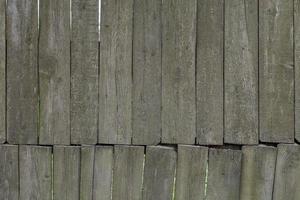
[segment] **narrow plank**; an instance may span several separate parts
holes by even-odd
[[[132,107],[131,103],[132,99],[132,48],[133,4],[133,0],[117,0],[113,1],[109,0],[102,0],[101,13],[100,54],[100,68],[99,91],[99,134],[98,141],[99,143],[120,144],[131,144],[132,130],[131,120]]]
[[[112,200],[138,200],[142,199],[142,187],[143,175],[144,153],[144,147],[140,146],[120,146],[116,145],[114,148],[114,165],[113,172],[114,176],[113,183]]]
[[[134,14],[133,47],[133,97],[132,110],[133,114],[132,125],[132,142],[135,144],[141,144],[154,145],[160,143],[161,133],[161,0],[147,0],[145,1],[134,1]]]
[[[195,57],[196,35],[196,13],[197,7],[196,0],[164,0],[162,3],[162,82],[162,143],[175,143],[194,144],[196,136],[196,113],[195,90]]]
[[[38,43],[38,13],[37,0],[29,0],[25,1],[13,0],[9,0],[7,3],[7,139],[9,143],[16,144],[36,144],[38,137],[37,131],[38,109],[38,86],[37,57],[38,53],[37,49]]]
[[[92,200],[93,198],[93,183],[94,165],[94,161],[95,147],[93,146],[83,146],[82,145],[81,150],[80,176],[80,200]]]
[[[300,141],[300,34],[299,36],[300,30],[300,1],[298,0],[294,0],[294,47],[294,51],[295,79],[295,138],[299,143]]]
[[[176,192],[175,194],[176,200],[194,200],[205,199],[205,190],[206,172],[208,157],[208,147],[202,147],[190,146],[178,145],[178,161],[176,173]]]
[[[70,144],[70,73],[70,0],[44,0],[40,2],[40,13],[39,58],[40,110],[39,144]]]
[[[71,143],[76,144],[93,144],[97,143],[98,92],[98,36],[99,38],[98,29],[98,8],[99,0],[88,0],[84,1],[78,0],[72,0],[72,33],[71,56],[72,61],[71,68]]]
[[[224,12],[224,0],[198,0],[197,21],[197,70],[196,77],[197,91],[196,89],[197,97],[197,143],[204,145],[223,145],[223,67],[223,58]]]
[[[21,145],[19,148],[19,152],[20,188],[20,200],[31,200],[35,199],[50,200],[52,199],[52,160],[52,147],[32,146],[25,146]]]
[[[277,149],[273,147],[261,146],[244,146],[242,149],[243,154],[242,165],[241,183],[240,192],[240,200],[272,200],[273,186],[275,171]]]
[[[224,124],[225,126],[224,143],[241,144],[258,144],[258,8],[258,4],[257,0],[233,0],[225,2],[225,39],[224,46],[225,52],[224,65],[225,95],[225,111],[224,116],[225,120]]]
[[[145,167],[144,173],[143,192],[143,200],[168,200],[172,199],[173,195],[173,189],[175,172],[176,162],[176,152],[173,148],[156,146],[147,146],[146,150]]]
[[[242,153],[240,150],[220,149],[209,149],[208,181],[207,190],[207,195],[206,200],[239,200],[240,177],[241,171],[241,165]]]
[[[6,71],[6,14],[6,0],[0,0],[0,143],[4,143],[6,140],[6,75],[5,77]]]
[[[293,0],[288,0],[284,1],[278,0],[265,0],[263,1],[259,1],[259,64],[260,62],[259,72],[260,108],[260,140],[264,142],[280,142],[289,143],[294,142],[294,89],[293,44]]]

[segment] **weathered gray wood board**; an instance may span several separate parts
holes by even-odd
[[[53,200],[79,200],[79,188],[80,162],[80,147],[70,146],[54,146],[53,149]]]
[[[71,143],[80,144],[93,144],[97,143],[98,99],[98,36],[99,38],[98,29],[98,8],[99,0],[88,0],[84,1],[78,0],[72,0],[72,27],[71,60]]]
[[[223,14],[224,6],[224,0],[198,0],[197,21],[197,71],[196,75],[197,81],[197,91],[196,89],[197,97],[197,144],[223,145],[223,67],[223,52],[224,12]]]
[[[265,0],[259,2],[259,77],[260,123],[260,140],[266,142],[294,142],[294,89],[293,44],[293,0],[287,0],[283,1],[279,0]]]
[[[0,0],[0,143],[4,143],[6,140],[6,19],[6,0]]]
[[[134,1],[134,8],[133,53],[133,82],[132,87],[133,97],[132,110],[133,114],[132,118],[132,142],[135,144],[141,144],[154,145],[160,143],[161,133],[161,0],[146,0],[144,1]]]
[[[224,119],[225,130],[224,135],[224,143],[243,144],[258,144],[258,8],[258,4],[257,0],[231,0],[229,1],[225,1],[225,18],[224,67],[224,73],[225,91],[224,104],[225,108]]]
[[[7,79],[7,139],[10,144],[36,144],[38,139],[37,131],[38,109],[38,93],[37,58],[38,53],[37,49],[38,41],[38,13],[37,0],[29,0],[25,1],[13,0],[9,0],[7,3]]]
[[[120,144],[130,144],[132,135],[132,103],[132,48],[133,4],[133,0],[118,0],[114,1],[108,0],[102,0],[101,12],[100,55],[100,68],[99,91],[99,132],[98,141],[99,143]]]
[[[195,57],[196,35],[196,15],[197,5],[196,0],[164,0],[162,3],[162,82],[162,143],[175,143],[194,144],[196,136],[196,121],[195,82]]]
[[[300,1],[298,0],[294,0],[294,49],[294,53],[295,79],[295,137],[298,142],[300,142],[300,33]]]
[[[220,149],[209,149],[208,174],[207,196],[206,197],[207,200],[239,200],[240,177],[241,169],[241,165],[242,153],[240,150]]]
[[[176,200],[205,200],[205,190],[206,170],[208,158],[208,147],[202,147],[190,146],[178,145],[178,154],[176,176],[176,185],[175,194]]]
[[[40,2],[40,14],[39,63],[40,113],[39,118],[40,122],[39,129],[39,144],[70,144],[70,0],[44,0]]]
[[[175,149],[167,147],[153,146],[147,146],[146,150],[145,165],[144,173],[143,190],[143,200],[171,200],[173,193],[174,180],[176,163],[176,153]]]
[[[95,147],[93,146],[82,146],[81,149],[80,169],[80,200],[93,200],[93,183],[94,165],[94,161]]]
[[[240,200],[272,200],[273,184],[275,172],[275,168],[277,152],[277,149],[273,147],[261,146],[244,146],[242,149],[243,155],[242,164],[241,179],[240,196]]]
[[[18,146],[6,145],[1,145],[0,148],[0,199],[3,200],[19,200],[19,171],[18,150]]]
[[[19,148],[19,162],[20,184],[20,200],[52,200],[52,164],[51,160],[52,158],[51,147],[39,146],[25,146],[21,145]]]
[[[114,147],[114,158],[113,177],[114,175],[113,183],[112,200],[138,200],[142,199],[142,187],[143,177],[144,151],[144,147],[140,146],[118,146],[118,145]]]

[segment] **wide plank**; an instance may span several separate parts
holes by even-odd
[[[295,138],[299,143],[300,141],[300,33],[300,0],[294,0],[294,49],[294,53],[295,77],[295,126]]]
[[[0,0],[0,143],[4,143],[6,140],[6,0]]]

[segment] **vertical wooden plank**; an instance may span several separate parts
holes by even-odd
[[[149,145],[157,144],[160,142],[161,132],[161,0],[146,0],[144,1],[134,1],[134,8],[133,53],[133,112],[132,130],[133,132],[132,142],[135,144],[145,144]]]
[[[87,0],[83,1],[79,0],[72,0],[72,27],[71,62],[71,143],[78,144],[93,144],[97,143],[98,92],[98,13],[99,0]]]
[[[69,110],[70,104],[70,0],[44,0],[40,2],[40,23],[39,54],[39,67],[40,101],[40,109],[39,142],[41,144],[70,144],[70,108]]]
[[[52,198],[52,158],[51,147],[33,146],[23,146],[23,145],[19,147],[20,184],[20,200],[31,200],[36,199],[51,200]]]
[[[140,146],[118,146],[118,145],[114,147],[114,165],[113,172],[114,176],[113,183],[113,187],[112,200],[138,200],[142,199],[142,188],[143,174],[144,152],[144,147]]]
[[[95,150],[94,146],[83,146],[81,147],[81,151],[80,176],[80,200],[92,200],[93,198],[93,182],[94,162],[94,156]]]
[[[300,1],[298,0],[294,0],[294,51],[295,79],[295,139],[300,142],[300,34],[299,36],[300,30]]]
[[[224,0],[198,0],[197,21],[197,71],[196,75],[197,81],[197,127],[197,143],[205,145],[209,144],[212,145],[223,145],[223,53],[224,17],[223,13],[224,9]]]
[[[162,143],[180,143],[191,144],[195,143],[196,133],[196,124],[195,79],[195,57],[196,35],[196,13],[197,7],[196,0],[164,0],[162,3],[162,84]]]
[[[225,39],[224,48],[225,57],[224,68],[225,90],[225,111],[224,115],[225,121],[225,128],[224,143],[242,144],[258,144],[258,7],[257,0],[232,0],[230,1],[225,1]]]
[[[289,143],[294,141],[294,89],[293,44],[293,0],[287,0],[283,1],[279,0],[265,0],[263,1],[259,1],[259,61],[260,65],[259,70],[260,108],[260,140],[266,142],[282,142]]]
[[[240,192],[240,200],[272,200],[273,183],[275,172],[276,158],[277,152],[276,148],[272,147],[262,146],[244,146],[242,149],[243,154],[242,165],[241,183]]]
[[[99,143],[122,144],[130,144],[132,135],[131,117],[132,109],[131,103],[132,97],[132,37],[133,15],[133,0],[117,0],[113,1],[109,0],[102,0],[101,13],[100,56],[99,102],[99,134],[98,141]]]
[[[0,195],[1,193],[0,199],[3,200],[19,200],[19,171],[18,150],[18,146],[6,145],[0,145]]]
[[[6,0],[0,0],[0,143],[4,143],[6,140]]]
[[[206,200],[239,200],[240,177],[241,171],[241,164],[242,154],[240,150],[218,149],[209,149],[208,181],[207,190],[207,195]]]
[[[37,131],[38,109],[38,80],[37,63],[38,27],[38,13],[37,0],[29,0],[25,1],[13,0],[8,0],[7,3],[7,139],[9,143],[18,144],[36,144],[38,137]]]
[[[176,200],[201,200],[205,199],[205,192],[206,170],[208,158],[208,147],[202,147],[190,146],[178,145],[178,159],[176,175],[176,192],[175,194]]]
[[[173,193],[173,188],[175,172],[176,162],[176,152],[173,148],[156,146],[147,146],[146,150],[145,167],[143,189],[143,200],[171,200]]]

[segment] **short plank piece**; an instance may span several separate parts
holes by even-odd
[[[6,32],[6,4],[6,0],[0,0],[0,143],[4,143],[6,140],[6,75],[5,77],[6,71],[6,36],[5,38]]]
[[[259,2],[259,65],[259,85],[260,117],[260,140],[264,142],[275,142],[290,143],[294,142],[294,77],[293,30],[293,0],[264,0]]]
[[[46,200],[52,200],[52,157],[52,148],[43,146],[25,146],[21,145],[19,148],[20,185],[20,200],[35,200],[39,199]]]
[[[38,43],[38,8],[37,0],[29,0],[25,1],[15,0],[9,0],[7,3],[7,79],[7,139],[9,143],[16,144],[36,144],[38,139],[37,129],[38,127],[38,75],[37,69]]]
[[[240,150],[220,149],[210,149],[209,152],[208,176],[207,195],[206,200],[239,200],[240,179],[241,169],[241,165],[242,153]]]
[[[196,111],[195,88],[195,63],[196,29],[196,15],[197,5],[196,0],[164,0],[162,3],[162,82],[162,143],[171,143],[194,144],[196,136]]]
[[[93,184],[94,164],[94,159],[95,147],[93,146],[83,146],[81,147],[81,151],[80,176],[80,200],[93,200]]]
[[[176,190],[175,194],[176,200],[205,200],[205,190],[206,172],[208,157],[208,147],[202,147],[190,146],[178,145],[178,160],[176,174]]]
[[[272,200],[273,185],[275,172],[277,149],[273,147],[263,146],[244,146],[242,149],[243,154],[242,165],[241,183],[240,192],[240,200]]]
[[[113,184],[112,199],[115,200],[138,200],[142,199],[142,185],[143,177],[144,151],[144,147],[140,146],[120,146],[116,145],[114,149],[114,159],[113,176],[114,176],[113,180]]]
[[[196,89],[197,97],[197,143],[204,145],[223,145],[223,68],[223,37],[224,32],[223,28],[224,24],[224,17],[223,13],[224,7],[224,0],[198,0],[197,21],[197,78],[197,91]]]
[[[133,144],[141,144],[154,145],[160,143],[161,133],[161,0],[146,0],[144,1],[134,1],[134,10],[133,55],[133,100],[132,107],[133,111],[132,132],[132,140]]]
[[[100,68],[99,91],[99,134],[98,141],[99,143],[120,144],[130,144],[132,135],[132,84],[132,49],[133,5],[133,0],[117,0],[113,1],[109,0],[102,0],[101,12],[100,55]]]
[[[146,150],[145,167],[144,173],[143,194],[143,200],[171,200],[173,196],[173,191],[174,181],[176,162],[176,153],[175,149],[169,147],[153,146],[147,146]]]
[[[70,104],[70,0],[42,0],[40,3],[40,28],[39,51],[39,67],[40,101],[40,111],[39,144],[70,144],[70,108],[69,110]]]
[[[98,8],[99,0],[87,0],[83,1],[79,0],[72,0],[72,27],[71,60],[71,137],[71,143],[76,144],[97,144],[98,100],[98,36],[99,38],[98,29]]]
[[[300,142],[300,34],[299,36],[300,30],[300,1],[298,0],[294,0],[294,34],[295,32],[294,39],[294,51],[295,79],[295,137],[298,142]]]

